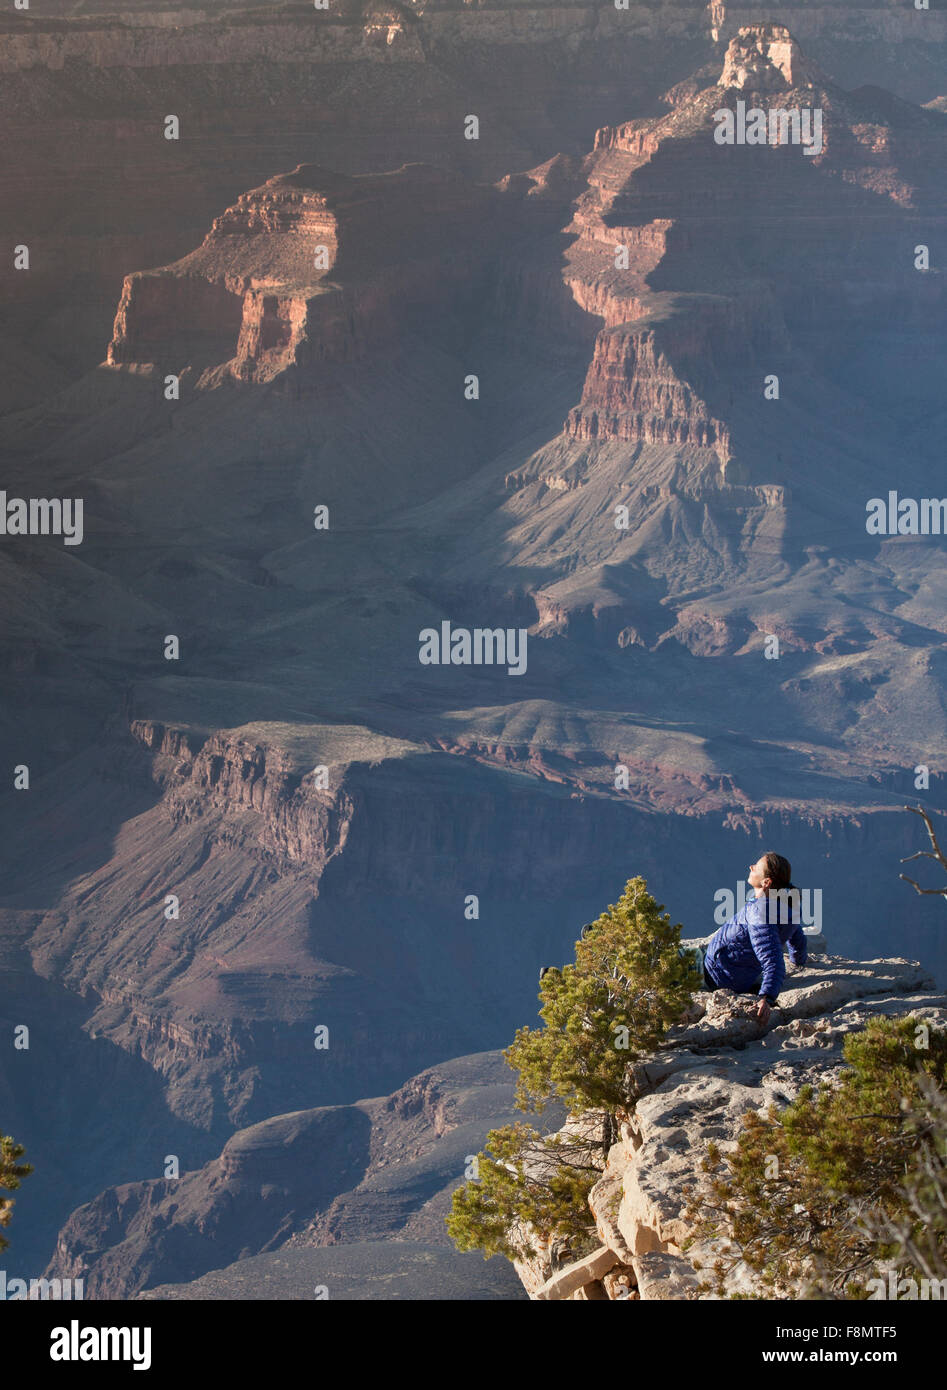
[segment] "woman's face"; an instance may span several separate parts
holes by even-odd
[[[765,885],[770,881],[766,873],[765,864],[765,860],[761,858],[749,867],[748,881],[750,886],[754,889],[758,897],[765,889]]]

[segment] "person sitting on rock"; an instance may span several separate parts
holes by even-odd
[[[791,883],[791,864],[780,854],[768,852],[749,868],[748,882],[756,893],[736,915],[716,931],[704,950],[703,964],[706,989],[728,988],[737,993],[758,992],[757,1016],[764,1027],[785,980],[783,946],[787,943],[792,963],[799,968],[807,963],[807,944],[801,923],[801,903],[799,891]]]

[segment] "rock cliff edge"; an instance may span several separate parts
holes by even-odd
[[[753,999],[723,990],[697,996],[692,1020],[671,1031],[665,1048],[634,1063],[633,1083],[640,1096],[589,1197],[602,1247],[581,1259],[562,1266],[551,1249],[516,1267],[527,1292],[535,1300],[594,1299],[687,1300],[714,1296],[703,1292],[697,1266],[712,1265],[715,1241],[684,1247],[691,1232],[685,1219],[686,1187],[692,1186],[711,1140],[725,1153],[735,1147],[746,1113],[791,1103],[803,1086],[834,1082],[843,1068],[842,1046],[847,1034],[863,1029],[870,1017],[913,1015],[938,1028],[947,1023],[947,1000],[917,963],[898,958],[861,962],[824,954],[790,975],[765,1031],[753,1015]],[[753,1293],[747,1272],[738,1267],[729,1278],[730,1293]]]

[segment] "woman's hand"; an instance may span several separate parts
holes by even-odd
[[[757,1016],[761,1025],[765,1027],[769,1020],[771,1013],[771,1006],[766,996],[759,998],[757,1009]]]

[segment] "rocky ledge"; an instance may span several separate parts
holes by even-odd
[[[761,1029],[753,1013],[754,999],[724,990],[699,995],[689,1020],[668,1035],[666,1048],[635,1063],[631,1082],[639,1098],[589,1198],[602,1246],[583,1259],[561,1265],[553,1248],[516,1268],[532,1299],[694,1299],[714,1296],[702,1292],[696,1266],[713,1264],[713,1241],[682,1249],[690,1232],[683,1214],[687,1204],[684,1189],[692,1184],[710,1140],[724,1153],[735,1147],[747,1111],[765,1112],[774,1102],[781,1107],[791,1102],[803,1086],[832,1082],[841,1073],[843,1040],[874,1016],[912,1014],[939,1028],[947,1024],[947,999],[918,963],[898,958],[859,962],[824,954],[790,975],[766,1029]],[[739,1269],[731,1277],[731,1292],[751,1291]]]

